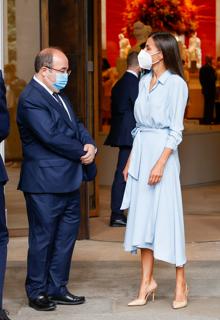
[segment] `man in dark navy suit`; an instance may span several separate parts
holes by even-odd
[[[118,160],[111,192],[111,211],[110,226],[115,227],[121,227],[126,226],[126,217],[123,211],[120,209],[125,188],[125,183],[122,172],[128,159],[132,145],[132,141],[131,130],[135,127],[134,110],[134,104],[138,94],[138,77],[140,70],[138,63],[137,54],[136,52],[132,52],[128,55],[127,62],[127,70],[120,80],[115,85],[112,90],[111,101],[111,111],[112,115],[110,132],[105,142],[105,145],[109,145],[113,147],[119,147],[119,151]]]
[[[214,59],[210,56],[206,56],[205,59],[205,63],[201,68],[199,72],[199,77],[202,88],[202,92],[204,96],[204,114],[203,123],[206,124],[210,124],[213,122],[216,93],[216,79],[217,79],[215,70],[212,65],[212,60]]]
[[[29,306],[39,311],[52,310],[56,309],[56,304],[73,305],[84,303],[85,298],[76,296],[69,292],[67,288],[72,254],[77,236],[80,222],[80,197],[79,188],[83,178],[83,166],[88,167],[93,163],[96,151],[95,143],[86,129],[77,119],[66,96],[59,92],[66,86],[70,72],[67,58],[63,52],[55,48],[46,48],[37,55],[35,61],[35,68],[36,74],[21,94],[18,105],[17,119],[23,150],[23,160],[18,188],[23,191],[26,202],[29,224],[29,237],[28,266],[26,282],[26,290],[29,301]]]
[[[8,236],[8,232],[6,224],[5,207],[4,189],[4,185],[8,179],[3,162],[1,155],[0,156],[0,320],[10,320],[7,315],[6,311],[2,309],[3,291],[4,280],[6,267],[7,253]],[[5,93],[5,87],[3,79],[1,69],[0,72],[0,143],[8,136],[9,130],[9,115],[7,109]]]

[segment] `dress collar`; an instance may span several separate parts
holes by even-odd
[[[165,70],[167,71],[164,71],[160,77],[158,78],[158,82],[161,82],[159,83],[164,84],[169,77],[170,77],[171,73],[169,70]]]

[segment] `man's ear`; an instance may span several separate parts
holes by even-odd
[[[47,76],[48,68],[44,66],[39,70],[39,74],[43,77]]]

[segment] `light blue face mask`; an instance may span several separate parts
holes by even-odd
[[[68,81],[68,73],[56,73],[56,81],[52,84],[55,89],[59,91],[63,89],[67,85]]]

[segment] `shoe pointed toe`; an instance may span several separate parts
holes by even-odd
[[[183,308],[187,306],[187,300],[183,301],[173,301],[172,307],[174,308],[172,309],[179,309]]]
[[[137,298],[128,303],[128,306],[141,306],[145,305],[150,297],[152,297],[152,301],[154,301],[155,297],[155,293],[157,289],[157,284],[154,279],[147,287],[146,294],[145,293],[145,298]]]
[[[147,300],[145,299],[134,299],[136,300],[132,300],[132,301],[128,303],[128,306],[142,306],[146,304]]]
[[[181,301],[175,300],[173,301],[172,306],[173,309],[180,309],[186,307],[188,303],[188,298],[189,290],[187,285],[186,283],[185,294],[185,299]]]

